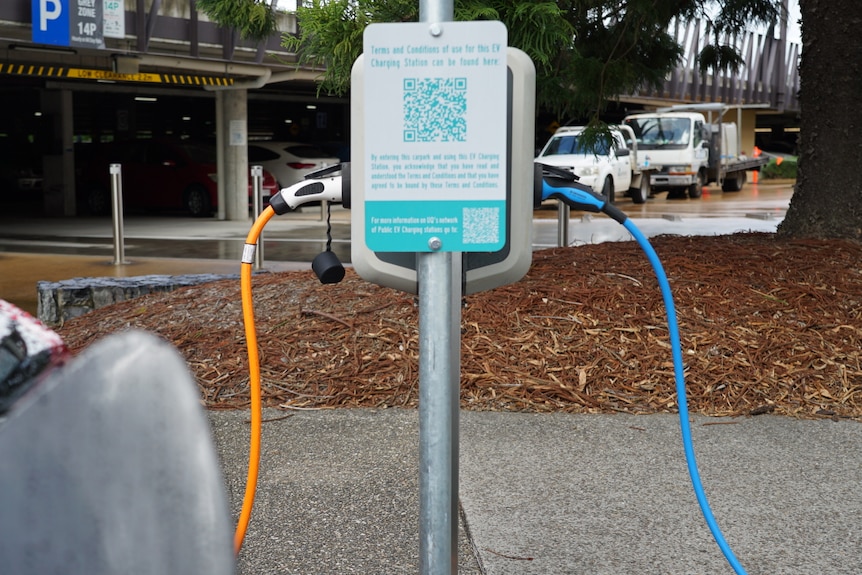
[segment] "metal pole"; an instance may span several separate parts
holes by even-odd
[[[419,369],[420,509],[420,574],[425,575],[447,575],[457,573],[457,552],[459,428],[460,354],[460,282],[461,254],[457,252],[420,253],[417,271],[419,291]]]
[[[454,0],[420,0],[419,5],[419,21],[431,23],[452,21],[454,17]]]
[[[328,201],[326,200],[321,200],[320,205],[320,212],[319,221],[324,222],[322,221],[326,221],[327,215],[327,209]]]
[[[562,201],[558,201],[558,247],[567,247],[569,244],[569,230],[570,210],[570,206]]]
[[[113,265],[122,265],[127,263],[124,257],[124,240],[123,217],[122,190],[122,172],[120,164],[110,164],[109,169],[111,184],[112,212],[113,228]]]
[[[420,574],[425,575],[448,575],[457,573],[459,423],[461,286],[462,253],[458,252],[440,252],[442,245],[438,238],[430,238],[429,243],[432,253],[418,253],[417,276],[419,292],[419,418],[420,464],[419,482],[420,492]],[[431,24],[452,21],[454,14],[453,0],[420,0],[419,21]]]
[[[252,180],[253,214],[255,219],[263,212],[263,194],[262,189],[263,167],[259,165],[255,165],[251,167]],[[264,247],[263,240],[263,231],[258,235],[257,246],[255,252],[253,268],[257,270],[263,269],[263,262],[264,256],[263,251]]]

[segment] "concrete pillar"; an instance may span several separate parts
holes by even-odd
[[[215,94],[216,109],[215,107],[216,129],[216,145],[217,155],[216,159],[219,173],[224,163],[225,151],[227,138],[225,125],[224,105],[225,91],[217,91]],[[216,213],[216,218],[221,221],[226,220],[225,199],[226,195],[225,192],[224,177],[219,177],[217,183],[217,201],[218,207]]]
[[[43,204],[45,214],[51,216],[75,216],[76,210],[73,111],[72,90],[63,90],[43,90],[41,98],[41,110],[48,127],[48,140],[43,159]]]
[[[753,109],[743,109],[741,114],[742,118],[740,125],[738,127],[741,140],[741,144],[740,151],[745,151],[748,157],[752,157],[755,141],[755,130],[757,122],[757,111]],[[734,117],[733,121],[737,121]]]
[[[230,221],[249,221],[248,194],[247,122],[247,90],[223,90],[221,128],[227,136],[222,139],[223,160],[218,168],[220,185],[224,184],[224,218]]]

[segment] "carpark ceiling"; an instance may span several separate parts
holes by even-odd
[[[74,68],[120,73],[186,74],[227,78],[234,82],[244,82],[272,74],[281,82],[313,83],[314,71],[297,69],[294,55],[281,48],[281,34],[276,34],[261,44],[240,40],[234,31],[221,28],[188,7],[195,2],[152,2],[147,14],[143,0],[136,0],[142,12],[127,9],[125,13],[125,36],[121,38],[104,38],[105,49],[53,46],[32,43],[31,11],[29,2],[0,2],[0,63],[7,65],[26,65]],[[279,28],[287,33],[296,32],[295,15],[284,13],[279,16]],[[136,2],[126,2],[127,8]]]

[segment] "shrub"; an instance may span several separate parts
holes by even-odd
[[[760,174],[763,179],[797,179],[797,162],[796,158],[788,158],[783,159],[780,165],[773,157],[768,164],[761,169]]]

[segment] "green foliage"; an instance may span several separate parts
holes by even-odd
[[[510,45],[516,46],[530,56],[537,68],[551,70],[554,64],[554,55],[558,53],[562,44],[567,44],[574,35],[574,31],[570,23],[563,18],[556,2],[516,2],[501,0],[465,0],[455,3],[455,20],[460,21],[487,20],[498,20],[506,23]]]
[[[595,123],[608,101],[642,87],[659,87],[681,58],[683,49],[669,32],[672,20],[707,19],[716,37],[741,30],[750,25],[776,20],[781,0],[454,0],[455,20],[501,20],[508,29],[510,45],[521,49],[531,57],[537,68],[537,104],[561,117],[591,117]],[[283,37],[283,45],[298,54],[300,64],[326,68],[320,89],[342,95],[349,91],[351,65],[362,50],[362,32],[369,23],[418,21],[418,2],[414,0],[306,0],[297,10],[301,34]],[[743,61],[735,49],[717,42],[702,53],[699,62],[703,69],[735,69]]]
[[[601,155],[608,150],[613,148],[615,144],[614,138],[609,125],[597,119],[593,119],[585,127],[584,131],[580,134],[579,139],[584,149],[596,155]]]
[[[705,46],[698,57],[698,62],[700,70],[704,72],[708,70],[737,71],[744,64],[744,60],[734,47],[725,45],[709,45]]]
[[[277,22],[269,0],[197,0],[197,7],[212,20],[222,26],[231,27],[239,30],[241,37],[256,40],[263,40],[277,32]]]
[[[761,170],[760,174],[765,179],[797,179],[797,162],[796,158],[786,157],[779,165],[774,158],[765,166]]]
[[[325,68],[326,72],[319,87],[323,91],[342,95],[349,90],[351,69],[354,61],[362,52],[362,37],[365,26],[374,22],[399,21],[410,13],[410,1],[398,0],[389,3],[372,0],[314,0],[298,6],[297,17],[301,24],[301,34],[297,36],[283,35],[282,46],[298,54],[300,63],[314,67]],[[412,8],[418,17],[418,5]],[[375,9],[381,9],[381,14],[377,15]],[[383,20],[385,14],[389,19]]]
[[[777,22],[783,9],[781,2],[766,0],[719,0],[719,4],[721,8],[716,17],[711,20],[717,34],[734,33],[744,29],[751,24],[765,24]]]

